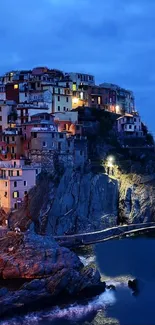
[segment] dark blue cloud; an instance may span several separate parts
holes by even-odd
[[[118,0],[32,0],[23,1],[19,0],[1,0],[1,7],[0,34],[0,71],[3,72],[10,69],[31,68],[38,65],[46,65],[50,67],[57,68],[67,71],[76,71],[89,72],[95,74],[97,83],[105,81],[119,84],[133,90],[136,96],[137,107],[140,111],[144,120],[149,124],[151,130],[155,132],[154,119],[155,115],[154,106],[155,70],[154,64],[155,50],[155,4],[154,0],[130,0],[130,1]]]

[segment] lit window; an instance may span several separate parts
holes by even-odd
[[[18,87],[18,84],[15,84],[14,87],[14,89],[18,89],[19,85]]]
[[[101,103],[101,97],[98,97],[98,105],[102,104]]]
[[[84,97],[83,95],[83,92],[80,92],[80,97],[82,101]]]
[[[78,90],[77,89],[76,83],[73,83],[72,90],[74,91]]]
[[[18,198],[19,196],[19,192],[18,191],[14,191],[13,194],[13,198]]]

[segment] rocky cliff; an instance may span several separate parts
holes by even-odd
[[[127,175],[121,175],[119,183],[120,184],[119,189],[119,213],[120,219],[126,219],[128,222],[133,223],[150,222],[155,221],[155,175],[142,176],[135,174],[129,174]]]
[[[118,184],[116,180],[110,178],[103,173],[95,174],[91,172],[85,173],[74,171],[67,169],[62,178],[58,187],[52,207],[48,216],[48,225],[47,229],[49,233],[60,235],[67,233],[67,234],[98,230],[117,224],[118,206]]]

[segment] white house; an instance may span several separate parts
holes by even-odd
[[[142,125],[140,116],[137,114],[126,114],[117,119],[117,130],[120,134],[121,133],[126,136],[139,136],[139,137],[143,136]]]

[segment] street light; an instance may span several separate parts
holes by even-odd
[[[107,158],[108,166],[109,164],[113,166],[114,160],[114,156],[110,156]]]
[[[112,174],[113,176],[113,174],[114,168],[113,170],[114,166],[114,160],[115,160],[114,156],[109,156],[107,159],[107,172],[108,174]]]

